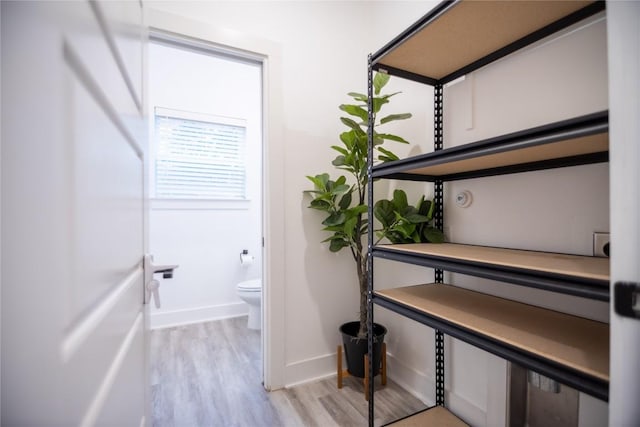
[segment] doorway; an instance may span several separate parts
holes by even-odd
[[[149,197],[149,243],[158,263],[166,262],[180,265],[173,278],[161,284],[161,307],[151,309],[151,328],[159,328],[240,316],[248,313],[248,305],[238,297],[237,284],[254,279],[263,282],[263,114],[262,61],[245,54],[207,44],[202,42],[154,31],[151,35],[148,51],[148,104],[150,145],[148,167]],[[264,333],[260,353],[264,357]]]

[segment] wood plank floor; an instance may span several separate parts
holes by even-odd
[[[246,329],[246,317],[223,320],[151,331],[152,426],[160,427],[235,426],[239,427],[270,426],[367,426],[367,403],[364,398],[361,380],[346,377],[343,389],[337,390],[335,377],[291,388],[269,392],[265,391],[261,383],[260,332]],[[389,380],[385,388],[376,383],[376,425],[380,425],[423,409],[426,405]]]

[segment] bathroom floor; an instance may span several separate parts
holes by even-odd
[[[246,329],[246,316],[216,321],[151,331],[151,346],[152,425],[157,427],[180,426],[359,426],[367,424],[367,403],[364,399],[361,380],[347,377],[343,389],[337,390],[335,377],[291,388],[268,392],[261,385],[260,331]],[[376,391],[376,426],[424,408],[424,404],[389,380],[386,386]]]

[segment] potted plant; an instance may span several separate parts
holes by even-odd
[[[327,214],[321,223],[331,235],[323,241],[329,243],[329,250],[336,253],[347,247],[355,262],[360,297],[359,320],[342,325],[340,329],[345,343],[348,370],[353,376],[364,377],[363,356],[367,351],[367,281],[368,275],[366,238],[371,220],[368,216],[368,206],[366,202],[368,180],[367,176],[368,146],[367,128],[368,124],[367,95],[351,92],[349,96],[354,100],[355,104],[342,104],[338,108],[352,117],[340,117],[341,122],[349,129],[340,134],[341,145],[331,146],[339,155],[331,162],[335,168],[346,172],[350,177],[350,182],[343,174],[334,180],[326,173],[306,177],[314,184],[314,190],[304,191],[312,197],[309,208],[319,210]],[[396,190],[392,200],[379,200],[374,207],[374,215],[382,225],[376,232],[378,240],[386,238],[393,243],[410,242],[443,242],[443,234],[431,225],[434,209],[433,204],[422,197],[415,207],[408,204],[406,194],[401,190]],[[411,118],[411,113],[390,114],[378,119],[380,112],[393,96],[399,93],[381,94],[381,90],[389,81],[389,75],[378,73],[373,78],[374,95],[372,99],[373,111],[373,142],[378,161],[385,162],[399,159],[394,153],[384,147],[385,142],[409,143],[398,135],[377,132],[379,127],[393,121]],[[377,323],[374,327],[374,335],[378,351],[387,329]],[[354,354],[355,350],[350,350],[351,343],[363,350],[358,354]],[[374,366],[379,367],[380,356],[374,355]]]

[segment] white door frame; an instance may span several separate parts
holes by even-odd
[[[177,15],[152,9],[145,8],[145,24],[151,33],[169,38],[173,35],[178,40],[197,46],[198,44],[221,53],[228,52],[231,56],[242,57],[262,63],[262,80],[263,102],[262,109],[263,125],[263,174],[262,178],[263,186],[262,226],[264,242],[263,247],[263,324],[262,337],[263,359],[263,384],[268,391],[284,387],[285,362],[284,275],[284,174],[283,166],[284,152],[282,138],[282,115],[281,60],[280,47],[273,42],[235,33],[231,33],[202,22],[196,21]]]

